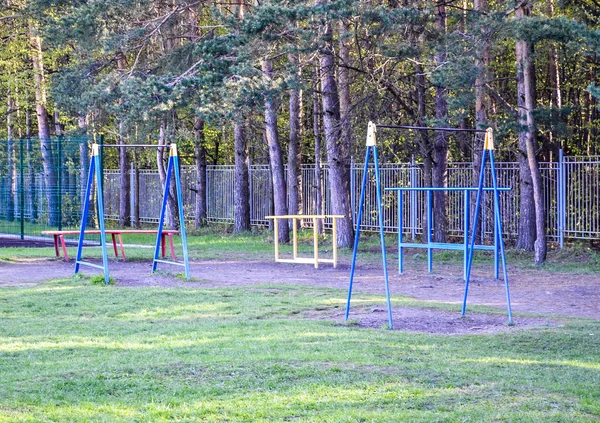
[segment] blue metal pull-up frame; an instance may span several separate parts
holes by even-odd
[[[182,266],[185,268],[185,274],[187,281],[191,278],[190,274],[189,261],[183,204],[178,155],[176,144],[169,144],[170,151],[159,223],[152,267],[152,273],[156,272],[158,263],[164,263]],[[78,273],[81,265],[89,266],[103,270],[105,283],[109,284],[110,278],[108,266],[108,258],[106,240],[103,196],[102,191],[102,171],[99,144],[93,143],[92,148],[92,158],[89,169],[85,199],[83,207],[76,261],[74,274]],[[184,258],[183,263],[159,259],[159,254],[167,206],[167,202],[172,172],[175,174],[175,182],[179,215],[180,231]],[[100,241],[102,249],[102,266],[82,260],[82,250],[91,198],[94,175],[96,176],[96,189],[98,220],[100,228]],[[160,147],[155,145],[103,145],[109,147]]]
[[[369,164],[370,151],[373,150],[374,164],[373,170],[376,181],[377,203],[381,244],[389,328],[393,330],[393,324],[383,224],[382,199],[381,195],[380,176],[376,140],[377,128],[393,128],[427,130],[438,130],[448,132],[485,132],[485,139],[478,187],[436,187],[386,188],[386,190],[399,192],[398,207],[399,229],[399,273],[403,272],[403,247],[427,248],[428,252],[428,269],[432,271],[432,249],[439,249],[463,250],[465,254],[463,265],[465,285],[462,310],[462,316],[465,316],[469,284],[474,251],[477,249],[494,250],[495,278],[498,278],[498,254],[502,257],[503,273],[507,303],[509,324],[512,324],[512,316],[506,264],[506,257],[503,239],[499,200],[499,192],[509,190],[509,188],[498,188],[494,159],[494,153],[493,132],[491,128],[485,131],[471,129],[435,128],[389,125],[379,125],[369,122],[367,137],[367,146],[358,212],[357,223],[345,316],[347,321],[349,315],[357,255]],[[465,234],[463,244],[433,243],[431,237],[431,224],[432,220],[431,193],[438,190],[451,191],[462,191],[464,195],[465,206],[464,227]],[[428,242],[424,244],[406,243],[402,241],[402,191],[426,191],[428,216],[426,234]],[[483,191],[493,191],[494,199],[494,246],[475,245],[479,213]],[[477,191],[477,196],[471,242],[468,244],[469,224],[469,191]],[[486,163],[486,153],[490,155],[490,161],[492,188],[484,187]]]
[[[433,264],[433,258],[432,251],[435,249],[456,250],[464,252],[463,265],[463,273],[465,281],[467,274],[469,244],[470,210],[470,192],[475,191],[479,191],[477,187],[462,188],[456,187],[392,187],[384,190],[398,193],[398,259],[398,270],[400,274],[403,273],[403,266],[404,248],[414,248],[427,249],[428,272],[432,272]],[[431,237],[432,231],[432,192],[436,191],[459,192],[463,194],[464,207],[463,218],[464,241],[462,244],[456,243],[447,243],[433,242]],[[427,210],[426,228],[425,231],[427,243],[403,242],[403,195],[404,191],[413,192],[419,191],[426,192]],[[497,236],[498,232],[498,227],[494,223],[494,240],[493,245],[474,245],[472,249],[479,250],[486,250],[494,252],[494,273],[496,280],[499,276],[499,262],[500,244]],[[498,188],[498,191],[510,191],[510,188]],[[493,191],[493,188],[483,188],[483,191]]]

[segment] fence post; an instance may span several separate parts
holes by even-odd
[[[252,173],[252,165],[251,160],[252,159],[248,158],[248,172],[249,188],[249,192],[250,220],[251,224],[254,217],[254,194],[253,196],[254,187]],[[235,169],[234,171],[234,185],[235,183]],[[260,218],[263,219],[262,215]]]
[[[205,166],[205,200],[206,218],[208,222],[210,218],[209,201],[210,188],[211,186],[209,179],[210,172],[209,171],[209,167]]]
[[[135,195],[136,190],[135,183],[136,185],[135,174],[135,166],[132,161],[130,164],[130,226],[135,228],[135,212],[134,214],[136,200]]]
[[[104,200],[103,193],[104,172],[103,166],[104,160],[104,135],[99,133],[98,137],[99,151],[99,158],[98,156],[99,166],[94,170],[99,173],[100,177],[96,179],[99,181],[99,185],[97,188],[97,197],[102,196],[102,201]],[[98,199],[96,199],[97,216],[100,216],[100,211],[98,207]]]
[[[566,182],[565,167],[563,151],[562,149],[559,149],[559,153],[558,184],[558,199],[557,203],[558,209],[558,224],[559,240],[560,248],[563,249],[564,247],[564,237],[566,210],[566,188],[565,186]]]
[[[411,235],[413,242],[416,237],[417,215],[417,191],[410,191],[410,217]],[[412,155],[410,165],[410,187],[418,187],[418,182],[417,178],[416,165],[414,155]]]
[[[62,148],[62,138],[60,135],[57,139],[57,154],[58,158],[57,167],[57,210],[58,230],[62,230],[62,222],[63,218],[62,211],[62,161],[63,157]]]
[[[24,185],[24,161],[23,140],[21,137],[19,141],[20,151],[19,155],[20,169],[19,196],[20,218],[20,239],[23,240],[24,238],[24,217],[25,201],[24,194],[25,196]]]
[[[356,210],[355,203],[356,199],[355,186],[355,165],[354,158],[355,157],[351,156],[350,165],[350,183],[351,205],[351,211],[353,227],[356,228],[356,214],[355,216]]]

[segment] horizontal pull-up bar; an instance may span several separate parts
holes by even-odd
[[[142,148],[146,147],[161,148],[161,147],[166,148],[170,147],[172,144],[161,145],[149,144],[96,144],[100,147],[115,147],[113,148],[122,147]]]
[[[433,131],[456,132],[466,132],[485,133],[486,130],[475,129],[463,128],[454,128],[432,127],[408,126],[403,125],[381,124],[375,124],[377,128],[388,129],[405,129],[422,130]]]
[[[477,187],[391,187],[387,188],[383,188],[387,191],[477,191],[480,189]],[[509,187],[499,187],[495,188],[491,187],[480,188],[483,191],[510,191],[513,189]]]

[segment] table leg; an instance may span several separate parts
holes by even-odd
[[[175,250],[174,249],[173,238],[171,233],[167,234],[169,238],[169,242],[171,251],[172,259],[175,260],[176,260]]]
[[[53,236],[55,249],[56,256],[57,258],[60,257],[59,246],[58,242],[59,238],[59,236],[58,234],[54,234]]]
[[[115,253],[115,257],[118,258],[118,252],[116,240],[116,235],[115,233],[111,233],[111,237],[113,245],[114,253]]]
[[[68,261],[69,260],[65,242],[64,235],[60,235],[60,239],[63,251],[64,257],[64,261]]]
[[[123,260],[126,261],[125,253],[124,251],[124,247],[123,245],[121,233],[117,233],[120,247]]]

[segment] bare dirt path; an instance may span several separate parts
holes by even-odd
[[[111,261],[109,265],[111,275],[117,282],[118,287],[154,286],[159,287],[210,287],[249,286],[259,284],[294,284],[347,289],[349,280],[349,265],[343,262],[336,270],[327,264],[316,270],[310,265],[238,260],[205,260],[190,263],[193,281],[188,282],[176,276],[183,269],[162,264],[160,273],[151,276],[151,262],[125,262]],[[548,315],[548,319],[528,318],[515,318],[520,328],[550,323],[556,315],[591,318],[600,320],[600,275],[584,275],[551,273],[540,270],[523,271],[509,268],[510,289],[513,312],[528,312]],[[421,300],[456,304],[459,311],[464,289],[461,266],[436,265],[433,274],[415,265],[399,276],[391,264],[390,269],[390,288],[392,295],[402,295]],[[395,318],[405,329],[439,333],[472,333],[478,331],[493,331],[506,325],[506,315],[491,316],[469,312],[468,319],[459,319],[459,313],[414,309],[394,310]],[[45,280],[69,277],[73,274],[74,264],[56,260],[37,260],[0,263],[0,286],[30,286]],[[491,269],[474,269],[469,292],[469,305],[485,305],[506,310],[506,301],[503,280],[493,280]],[[353,292],[384,293],[383,274],[380,265],[357,266]],[[379,327],[387,323],[387,312],[383,303],[380,307],[367,309],[353,308],[352,315],[362,326]],[[343,319],[341,314],[322,316],[317,313],[308,313],[306,317]],[[83,274],[100,274],[96,269],[84,268]],[[406,321],[415,321],[415,327],[411,329]]]

